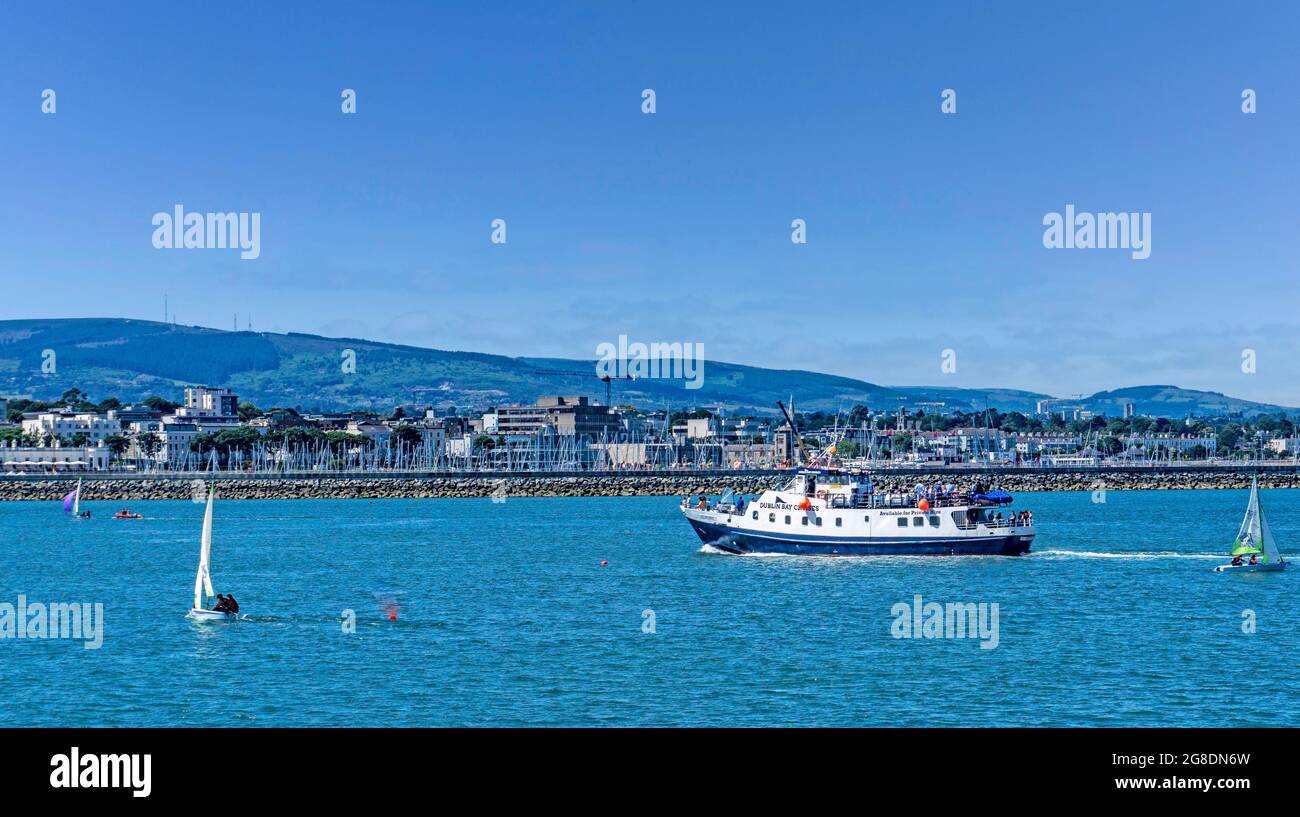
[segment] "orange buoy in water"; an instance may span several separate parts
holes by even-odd
[[[918,503],[918,508],[923,511],[928,511],[930,506],[927,498],[922,498]]]

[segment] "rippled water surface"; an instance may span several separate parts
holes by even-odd
[[[54,503],[0,503],[0,602],[103,602],[106,638],[98,651],[62,640],[0,640],[0,725],[1105,725],[1300,725],[1300,573],[1215,575],[1245,507],[1246,491],[1111,492],[1097,505],[1087,493],[1024,494],[1017,506],[1032,508],[1040,531],[1031,555],[1019,558],[857,558],[741,557],[705,552],[670,498],[454,500],[217,501],[213,570],[217,591],[233,591],[250,619],[236,624],[196,625],[182,617],[191,600],[203,506],[187,502],[139,503],[144,520],[113,521],[114,503],[88,502],[93,519],[69,521]],[[898,639],[891,636],[893,606],[922,601],[998,604],[997,648],[981,649],[981,639]],[[1284,552],[1300,552],[1300,491],[1270,490],[1261,495]],[[355,611],[355,633],[344,632],[344,610]],[[1242,633],[1245,618],[1254,618],[1256,633]]]

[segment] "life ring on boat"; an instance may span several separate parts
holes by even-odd
[[[819,499],[825,499],[828,493],[824,490],[818,490],[815,495]]]

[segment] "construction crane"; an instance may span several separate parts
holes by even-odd
[[[791,429],[791,432],[797,442],[799,451],[801,455],[801,465],[805,463],[809,463],[810,459],[802,439],[798,432],[794,419],[791,413],[782,402],[778,400],[777,404],[781,411],[784,415]]]
[[[545,369],[537,369],[532,372],[539,374],[558,376],[594,377],[604,382],[606,391],[606,406],[612,409],[612,379],[619,379],[636,380],[634,375],[620,375],[614,376],[606,375],[602,376],[590,371],[555,370]]]

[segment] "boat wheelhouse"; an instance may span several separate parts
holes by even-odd
[[[963,493],[952,486],[917,486],[913,492],[876,492],[868,474],[830,469],[801,469],[782,487],[770,489],[751,501],[729,492],[716,500],[701,497],[683,500],[682,512],[704,543],[730,553],[763,553],[838,556],[861,555],[1019,555],[1028,551],[1035,534],[1031,511],[1011,511],[1012,496],[1002,491],[985,491],[981,485]]]

